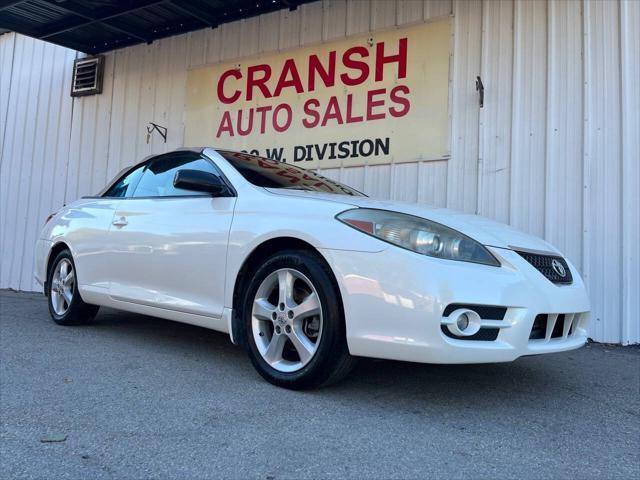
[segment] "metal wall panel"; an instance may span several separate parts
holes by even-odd
[[[511,172],[509,223],[519,228],[539,236],[544,237],[545,173],[546,122],[546,106],[547,38],[545,34],[547,27],[547,3],[543,0],[532,0],[524,2],[517,2],[514,6],[514,38],[512,119]]]
[[[581,271],[583,255],[582,256],[583,140],[583,85],[582,52],[583,33],[582,26],[582,6],[580,0],[570,0],[562,2],[551,2],[549,6],[548,41],[546,119],[545,205],[545,237],[564,252]]]
[[[485,106],[480,111],[479,135],[478,188],[478,213],[506,223],[509,222],[511,163],[512,107],[512,88],[514,71],[514,3],[508,0],[484,3],[483,17],[481,78],[488,91],[485,100]]]
[[[300,31],[300,46],[312,44],[321,41],[323,29],[322,19],[323,13],[323,5],[320,1],[314,3],[306,4],[299,7],[301,20]]]
[[[450,106],[451,124],[450,143],[451,157],[448,162],[447,183],[447,207],[471,213],[477,212],[478,198],[479,125],[478,95],[475,89],[476,76],[481,73],[482,21],[483,4],[480,0],[454,1],[453,52],[451,69]]]
[[[327,41],[344,37],[346,35],[347,27],[347,5],[346,0],[326,0],[323,6],[322,31],[322,40]]]
[[[621,129],[619,3],[605,0],[591,0],[584,3],[585,100],[584,163],[585,186],[584,209],[584,278],[589,287],[593,311],[591,330],[594,336],[606,342],[619,341],[621,333],[622,296],[621,219],[622,212],[621,195]]]
[[[71,129],[72,101],[70,96],[71,68],[76,55],[73,51],[18,35],[0,35],[0,44],[12,45],[13,55],[8,55],[5,49],[0,67],[3,79],[10,78],[10,94],[0,114],[3,136],[0,169],[0,286],[26,290],[36,289],[32,279],[33,264],[33,246],[43,222],[54,205],[58,207],[64,203]]]
[[[0,163],[3,149],[4,140],[4,136],[6,132],[6,118],[11,88],[12,72],[14,60],[16,34],[10,33],[0,37],[0,63],[1,68],[0,71]]]
[[[640,159],[640,27],[640,2],[632,0],[624,0],[621,4],[621,60],[622,90],[621,94],[622,116],[622,206],[623,210],[622,229],[622,325],[621,339],[623,343],[634,343],[640,341],[640,321],[636,321],[640,310]],[[609,321],[605,318],[608,326]]]
[[[326,175],[349,184],[373,196],[443,206],[490,216],[546,238],[559,247],[584,274],[593,303],[592,337],[597,340],[627,343],[640,342],[640,323],[635,313],[640,309],[640,220],[639,115],[640,2],[625,0],[618,2],[581,0],[554,1],[430,0],[327,0],[277,12],[112,52],[106,56],[103,94],[73,99],[69,95],[71,68],[77,53],[14,34],[0,35],[0,288],[37,289],[32,279],[32,247],[46,214],[82,195],[97,191],[122,168],[148,155],[182,146],[187,69],[221,61],[233,61],[244,56],[329,41],[336,38],[453,15],[450,76],[450,157],[438,161],[321,170]],[[147,142],[145,126],[151,121],[169,127],[166,144],[156,133]],[[485,85],[485,107],[479,109],[475,77],[481,75]]]
[[[279,49],[285,49],[294,48],[300,44],[300,32],[301,28],[300,9],[294,10],[284,10],[280,11],[280,25],[283,27],[279,29]]]

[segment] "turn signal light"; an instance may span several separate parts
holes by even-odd
[[[361,230],[369,234],[374,234],[374,226],[373,222],[366,221],[357,219],[345,218],[343,221],[357,229]]]

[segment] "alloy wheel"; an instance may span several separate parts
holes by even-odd
[[[52,307],[57,316],[64,316],[70,307],[73,298],[75,283],[75,275],[72,263],[66,258],[62,258],[56,266],[52,277],[50,291]]]
[[[323,320],[321,303],[314,285],[303,273],[291,268],[284,268],[271,273],[261,283],[254,298],[251,321],[253,337],[258,350],[264,360],[273,368],[281,372],[294,372],[300,370],[311,361],[319,346],[322,334]]]

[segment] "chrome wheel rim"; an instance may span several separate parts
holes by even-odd
[[[50,295],[52,307],[57,316],[63,316],[69,309],[72,301],[75,283],[75,275],[73,267],[69,259],[63,258],[55,267],[51,282],[51,288]]]
[[[323,319],[320,299],[312,282],[303,274],[295,269],[285,268],[273,272],[263,280],[255,295],[252,310],[252,331],[255,344],[262,358],[273,368],[281,372],[294,372],[300,370],[309,363],[315,354],[320,343],[323,327]]]

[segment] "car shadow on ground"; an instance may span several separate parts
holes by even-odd
[[[473,406],[477,407],[479,402],[490,404],[501,403],[508,399],[539,394],[544,391],[546,396],[553,395],[552,385],[562,383],[567,375],[576,380],[571,372],[573,363],[578,368],[575,352],[538,357],[526,357],[510,363],[466,365],[437,365],[361,358],[352,372],[346,379],[336,385],[308,392],[294,392],[300,395],[325,396],[336,396],[346,399],[352,394],[360,399],[364,390],[369,392],[373,398],[401,398],[405,405],[411,399],[421,401],[427,398],[434,408],[441,400],[443,406],[464,408]],[[232,344],[226,334],[202,328],[147,316],[102,309],[91,328],[101,332],[122,337],[122,341],[143,341],[146,345],[166,348],[169,355],[172,348],[179,355],[186,350],[191,355],[211,364],[212,368],[222,365],[227,369],[237,369],[238,378],[252,377],[253,369],[247,356],[243,349]],[[256,372],[253,381],[263,382]]]

